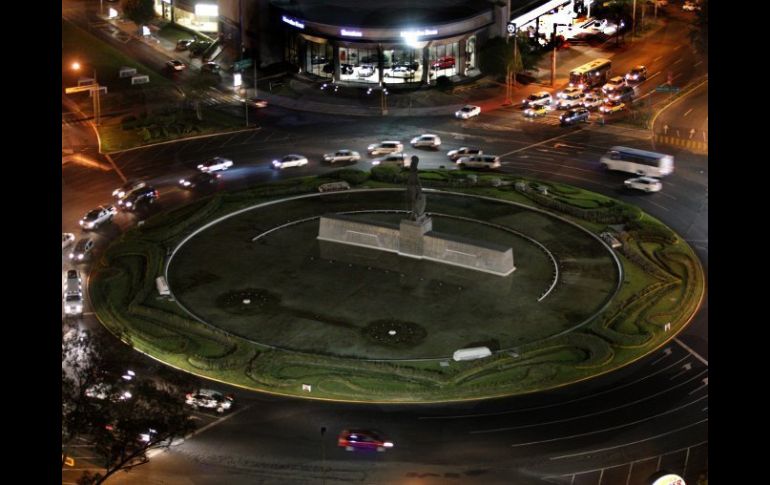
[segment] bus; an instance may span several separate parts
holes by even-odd
[[[582,89],[598,86],[603,86],[611,76],[611,60],[600,58],[594,60],[575,69],[570,72],[569,83],[570,87],[576,86]]]
[[[671,174],[674,168],[674,157],[670,155],[637,149],[619,146],[614,146],[604,155],[600,159],[601,164],[604,169],[627,172],[639,175],[651,177],[660,177]]]

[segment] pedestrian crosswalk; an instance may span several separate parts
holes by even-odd
[[[206,97],[202,100],[203,104],[210,106],[224,105],[231,104],[239,104],[242,102],[242,98],[232,93],[225,93],[213,88],[208,91]]]

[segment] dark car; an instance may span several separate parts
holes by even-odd
[[[143,204],[151,204],[159,197],[158,191],[154,188],[150,186],[148,186],[135,190],[130,193],[118,203],[126,210],[134,210],[139,206]]]
[[[221,69],[221,68],[217,63],[213,62],[207,62],[201,65],[201,72],[205,72],[215,74],[219,74]]]
[[[332,64],[330,63],[323,65],[322,71],[325,73],[330,74],[331,74],[334,72],[334,68]]]
[[[581,122],[587,122],[589,118],[589,110],[585,108],[575,108],[568,111],[561,115],[560,120],[562,125],[569,125]]]
[[[213,186],[217,182],[221,174],[208,172],[201,172],[189,177],[180,179],[179,183],[182,188],[189,189],[201,188],[208,186]]]
[[[203,52],[211,46],[211,42],[205,41],[197,41],[189,46],[189,52],[191,58],[201,56]]]
[[[350,64],[341,64],[340,69],[341,67],[341,74],[348,75],[350,75],[354,73],[354,66]]]
[[[314,55],[311,59],[311,64],[315,65],[320,64],[326,64],[328,63],[328,59],[326,57],[322,56]]]
[[[628,102],[632,101],[635,95],[635,91],[633,87],[629,86],[624,86],[619,88],[609,95],[608,98],[613,101]]]
[[[370,450],[383,451],[394,446],[394,443],[385,439],[379,432],[368,430],[343,430],[338,437],[338,446],[344,448],[348,451],[361,450]]]
[[[184,51],[189,49],[190,47],[195,41],[191,39],[182,39],[177,41],[176,48],[174,48],[178,51]]]

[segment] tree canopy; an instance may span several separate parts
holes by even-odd
[[[153,0],[123,0],[122,4],[123,14],[130,20],[140,26],[148,23],[155,17],[154,4]]]

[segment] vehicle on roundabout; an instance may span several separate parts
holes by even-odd
[[[276,169],[282,169],[292,167],[296,167],[303,166],[308,164],[308,159],[304,156],[296,154],[290,154],[281,158],[272,161],[272,167]]]
[[[479,106],[471,105],[466,105],[459,110],[455,112],[455,117],[461,119],[468,119],[474,117],[479,116],[481,112],[481,108]]]
[[[524,108],[529,107],[546,105],[550,105],[553,100],[552,96],[549,92],[545,91],[541,91],[529,95],[528,97],[522,100],[522,105]]]
[[[124,198],[126,195],[134,190],[144,187],[147,185],[145,181],[127,181],[126,183],[112,192],[113,197],[120,199]]]
[[[93,249],[95,243],[92,239],[88,238],[81,238],[77,243],[69,255],[69,259],[75,262],[80,262],[86,259],[90,254]]]
[[[202,163],[197,166],[197,169],[203,172],[223,171],[231,168],[234,164],[232,160],[217,156]]]
[[[605,102],[603,98],[594,94],[589,94],[582,100],[582,106],[590,111],[594,111],[599,109]]]
[[[538,117],[545,116],[552,109],[547,105],[541,104],[539,105],[533,105],[527,108],[523,111],[524,117]]]
[[[641,82],[647,79],[647,69],[644,65],[639,65],[631,69],[625,76],[626,82]]]
[[[408,154],[403,152],[389,154],[382,158],[373,160],[372,163],[373,166],[386,165],[396,165],[403,168],[408,168],[411,164],[411,158]]]
[[[609,99],[605,104],[601,106],[599,110],[603,113],[608,114],[616,113],[625,109],[626,105],[622,102],[618,100],[614,101]]]
[[[399,141],[385,141],[378,143],[374,144],[370,144],[367,149],[370,156],[389,153],[395,153],[403,151],[403,144]]]
[[[180,179],[178,184],[185,189],[194,189],[201,186],[215,184],[221,176],[220,174],[211,172],[201,172],[189,177]]]
[[[355,429],[356,430],[343,430],[338,437],[338,446],[343,448],[347,451],[365,450],[382,452],[394,447],[394,442],[385,439],[380,431]]]
[[[166,65],[169,69],[175,72],[181,71],[185,69],[186,69],[187,66],[182,62],[178,60],[174,59],[167,62]]]
[[[579,107],[574,109],[569,110],[560,116],[560,123],[563,125],[570,125],[575,124],[581,122],[588,122],[590,113],[587,108]]]
[[[268,105],[268,101],[264,99],[260,98],[250,98],[244,102],[249,106],[256,108],[266,108]]]
[[[333,164],[340,162],[358,162],[361,157],[359,152],[347,149],[343,149],[332,153],[327,153],[323,155],[323,162]]]
[[[472,147],[462,147],[455,150],[451,150],[446,154],[451,161],[455,161],[459,158],[465,156],[481,155],[483,152],[480,148]]]
[[[424,134],[419,136],[418,136],[411,139],[410,144],[414,147],[425,147],[437,149],[441,144],[441,140],[438,135],[430,134]]]
[[[501,167],[501,162],[499,156],[491,155],[473,155],[475,156],[461,157],[456,162],[457,166],[461,168],[497,169]]]
[[[79,225],[85,230],[92,230],[96,229],[103,224],[111,221],[117,212],[116,208],[111,205],[106,206],[101,206],[88,212],[79,222]]]
[[[62,233],[62,249],[64,249],[74,243],[75,239],[75,235],[72,233]]]
[[[146,186],[135,190],[130,193],[123,199],[119,203],[120,207],[126,210],[134,210],[143,204],[152,204],[159,196],[158,190],[151,186]]]
[[[218,391],[210,389],[201,389],[196,392],[186,394],[185,399],[185,403],[195,409],[215,410],[217,413],[221,414],[231,409],[235,398],[231,395],[226,395]]]
[[[642,176],[628,179],[624,181],[624,186],[629,189],[639,190],[645,192],[658,192],[663,189],[661,181],[652,177]]]

